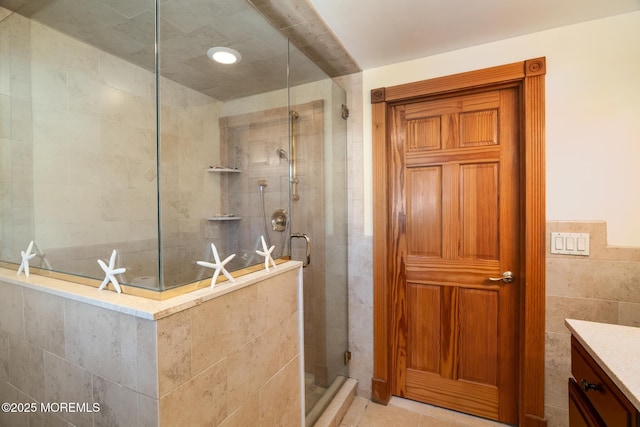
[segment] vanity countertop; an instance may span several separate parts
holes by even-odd
[[[565,324],[575,337],[635,407],[640,411],[640,328],[571,319],[566,319]]]

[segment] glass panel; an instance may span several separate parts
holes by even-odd
[[[154,27],[140,18],[154,14],[152,10],[133,10],[127,2],[109,7],[100,2],[73,2],[59,0],[46,2],[27,2],[17,11],[0,22],[2,66],[2,197],[2,259],[19,263],[19,254],[33,239],[39,254],[30,264],[37,267],[99,279],[105,276],[96,259],[108,261],[114,248],[118,251],[117,266],[124,265],[128,271],[122,276],[124,282],[154,288],[157,268],[156,143],[154,48]]]
[[[346,121],[342,116],[342,108],[346,101],[345,91],[318,69],[314,64],[291,45],[290,64],[291,85],[290,89],[291,109],[294,113],[291,130],[291,162],[295,164],[295,174],[292,178],[291,232],[308,235],[312,248],[310,264],[303,270],[304,290],[305,376],[307,425],[312,425],[348,375],[348,369],[344,361],[348,345],[347,320],[347,234]],[[293,238],[291,248],[292,258],[305,261],[305,239]]]
[[[192,2],[186,7],[181,0],[170,0],[160,3],[160,156],[161,239],[163,289],[211,277],[213,270],[197,265],[196,260],[214,262],[211,245],[215,245],[221,259],[236,254],[225,267],[229,272],[261,263],[263,259],[255,251],[262,248],[260,236],[264,235],[267,246],[275,245],[274,258],[283,255],[288,228],[272,231],[271,218],[274,211],[288,212],[288,149],[287,40],[270,25],[248,2],[240,1],[224,3]],[[209,50],[216,47],[235,49],[242,57],[234,64],[218,64],[208,56]]]
[[[212,277],[212,270],[198,265],[196,261],[213,261],[212,242],[222,258],[236,254],[226,268],[231,271],[262,263],[255,249],[274,245],[273,257],[289,256],[307,262],[305,236],[312,242],[311,262],[304,270],[305,292],[305,370],[308,378],[307,405],[310,423],[330,398],[323,392],[334,389],[348,376],[344,356],[347,346],[347,285],[346,122],[341,116],[346,93],[268,23],[247,1],[200,2],[168,1],[112,2],[55,0],[24,2],[16,13],[0,7],[0,261],[16,264],[32,239],[39,255],[30,263],[34,266],[96,279],[105,277],[96,260],[108,260],[114,248],[118,254],[116,267],[126,266],[121,282],[157,290]],[[243,56],[239,62],[227,66],[212,62],[207,53],[211,47],[233,48]]]

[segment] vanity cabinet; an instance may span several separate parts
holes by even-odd
[[[593,358],[589,354],[576,338],[571,336],[571,370],[572,376],[569,380],[569,418],[571,427],[583,426],[629,427],[640,427],[640,417],[637,410],[618,388]]]

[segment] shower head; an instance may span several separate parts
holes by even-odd
[[[263,180],[258,180],[258,185],[260,189],[261,190],[262,190],[268,185],[268,181],[265,179],[261,179]]]
[[[276,151],[280,159],[284,160],[288,160],[287,152],[283,149],[282,148],[278,148]]]

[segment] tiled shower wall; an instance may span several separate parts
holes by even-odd
[[[219,181],[222,188],[226,190],[221,197],[221,205],[215,213],[231,213],[241,216],[241,220],[235,221],[213,222],[219,229],[228,252],[240,254],[231,262],[253,264],[262,260],[253,249],[261,249],[260,235],[265,235],[266,242],[276,246],[273,256],[277,258],[282,255],[287,233],[272,231],[271,218],[273,211],[281,209],[289,211],[288,193],[289,183],[289,169],[287,159],[281,158],[276,150],[281,149],[289,153],[289,118],[288,109],[281,107],[251,113],[241,114],[220,118],[222,148],[220,161],[222,165],[239,169],[240,173],[213,174],[211,178]],[[264,183],[264,203],[267,227],[265,232],[259,183]]]
[[[103,274],[94,260],[107,257],[113,248],[118,248],[128,269],[125,277],[129,283],[137,276],[157,276],[157,204],[155,74],[19,15],[14,13],[0,23],[0,93],[2,174],[0,178],[2,259],[15,261],[31,239],[47,254],[47,260],[55,269],[92,276]],[[193,262],[206,254],[208,246],[204,239],[213,237],[205,218],[215,212],[220,196],[219,188],[204,170],[217,160],[219,135],[217,120],[220,102],[166,79],[161,78],[161,177],[164,241],[168,281],[194,280],[195,276]]]
[[[138,318],[47,293],[0,281],[0,402],[38,402],[50,403],[71,402],[100,404],[101,409],[98,413],[80,412],[61,414],[38,411],[33,413],[0,413],[0,425],[7,426],[35,425],[68,426],[67,421],[77,426],[92,425],[113,425],[154,426],[158,424],[158,397],[156,331],[155,322]]]
[[[334,79],[345,89],[350,114],[347,122],[348,194],[348,249],[349,275],[348,304],[349,346],[352,356],[349,366],[349,376],[358,380],[357,389],[358,395],[371,398],[371,381],[373,370],[373,265],[372,236],[365,233],[364,221],[365,183],[372,178],[366,175],[364,159],[368,154],[365,147],[363,135],[363,125],[362,72]]]
[[[222,187],[228,189],[222,197],[223,213],[242,213],[242,221],[226,221],[215,224],[221,231],[231,252],[239,253],[241,261],[246,255],[255,262],[260,260],[250,251],[256,244],[256,237],[264,234],[260,194],[258,182],[267,182],[264,192],[268,234],[278,257],[284,245],[288,244],[287,237],[289,233],[305,233],[311,237],[312,263],[304,271],[304,296],[305,370],[313,375],[315,384],[326,387],[339,375],[345,375],[343,356],[347,348],[345,328],[346,322],[345,298],[346,270],[346,209],[344,187],[345,173],[343,129],[335,129],[330,124],[340,127],[339,106],[324,94],[328,98],[294,105],[290,107],[299,114],[293,125],[297,145],[296,158],[299,200],[291,202],[290,227],[285,233],[272,231],[270,221],[272,212],[277,209],[289,210],[289,162],[278,156],[277,150],[282,149],[289,153],[289,111],[286,106],[230,116],[221,119],[222,152],[226,152],[225,165],[239,168],[242,172],[225,174],[213,178],[222,181]],[[292,241],[294,259],[304,260],[304,247],[301,239]],[[325,138],[326,130],[336,133],[330,138]]]
[[[30,59],[28,55],[30,40],[29,28],[24,18],[11,16],[5,17],[7,10],[0,7],[1,17],[5,19],[0,22],[0,243],[0,259],[19,259],[21,249],[25,249],[33,233],[33,191],[32,186],[33,164],[33,143]]]
[[[78,426],[130,426],[147,427],[189,425],[252,426],[299,426],[301,417],[299,322],[298,294],[300,269],[296,268],[155,321],[141,318],[6,282],[0,280],[0,402],[23,403],[38,402],[51,403],[74,402],[101,405],[98,412],[26,413],[0,413],[0,426],[34,425],[67,426],[68,422]]]
[[[640,247],[613,247],[607,245],[606,232],[606,222],[579,222],[547,221],[546,305],[545,411],[550,426],[568,426],[568,402],[567,383],[570,373],[570,333],[564,325],[564,319],[569,318],[640,327]],[[550,254],[549,236],[551,232],[590,233],[590,255],[586,257]]]

